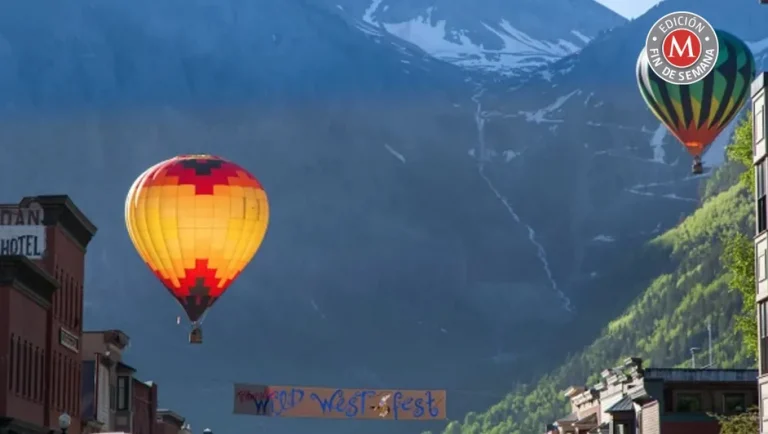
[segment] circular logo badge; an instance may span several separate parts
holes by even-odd
[[[654,72],[660,77],[669,83],[681,85],[693,84],[703,79],[714,69],[719,53],[719,44],[715,30],[705,19],[695,13],[681,11],[665,15],[654,24],[647,37],[645,49],[649,64]]]

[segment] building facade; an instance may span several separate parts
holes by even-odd
[[[81,434],[80,414],[81,370],[80,342],[82,327],[85,251],[96,230],[95,226],[89,221],[67,196],[38,196],[25,198],[18,204],[0,205],[0,391],[0,431],[22,434],[58,429],[58,417],[64,412],[72,417],[71,434]]]
[[[132,419],[131,408],[131,392],[134,369],[123,362],[123,352],[128,346],[130,342],[129,336],[121,330],[87,331],[82,336],[82,346],[83,370],[89,374],[83,377],[82,384],[83,395],[82,400],[83,407],[81,415],[83,423],[90,426],[91,432],[118,431],[130,432]]]
[[[143,382],[133,377],[132,382],[132,428],[130,432],[133,434],[156,434],[157,430],[156,426],[157,418],[157,391],[157,385],[152,382]]]
[[[170,410],[166,409],[160,409],[157,411],[156,428],[156,434],[192,434],[188,424],[185,423],[185,418]]]
[[[752,96],[753,136],[753,162],[755,173],[755,262],[756,300],[757,312],[759,359],[760,420],[760,434],[768,434],[768,373],[768,230],[768,215],[766,207],[766,193],[768,189],[766,169],[768,151],[766,147],[766,84],[768,84],[768,74],[763,72],[758,74],[751,87]]]
[[[735,414],[743,412],[758,401],[757,374],[756,370],[702,369],[643,369],[641,358],[628,359],[622,366],[602,371],[600,383],[590,388],[571,388],[565,393],[571,402],[572,413],[546,427],[545,433],[570,434],[719,434],[719,422],[709,414]]]

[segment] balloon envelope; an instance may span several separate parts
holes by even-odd
[[[185,155],[166,160],[150,168],[137,178],[127,196],[125,204],[125,217],[128,234],[142,259],[183,307],[191,321],[197,321],[203,314],[226,290],[237,277],[259,249],[267,229],[269,209],[266,193],[257,179],[238,165],[218,157],[207,155]]]
[[[707,148],[737,114],[746,102],[751,84],[755,74],[755,63],[751,51],[743,41],[726,32],[717,30],[719,45],[719,54],[713,69],[705,78],[696,83],[688,85],[680,85],[668,83],[658,76],[650,67],[646,53],[643,49],[637,63],[636,76],[641,94],[653,113],[686,148],[692,156],[701,156]]]

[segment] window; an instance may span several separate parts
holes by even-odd
[[[23,343],[22,352],[22,365],[23,373],[22,382],[23,380],[22,389],[22,396],[28,399],[29,395],[29,379],[30,375],[29,356],[29,343],[25,340]]]
[[[62,408],[68,413],[72,412],[71,411],[70,403],[71,389],[71,377],[70,373],[71,369],[71,359],[66,355],[62,355],[63,361],[63,367],[64,371],[63,382]]]
[[[82,286],[78,283],[76,287],[76,307],[74,321],[73,325],[76,332],[79,332],[81,329],[81,322],[83,299],[83,290]]]
[[[118,376],[117,401],[117,410],[122,411],[129,410],[130,388],[129,390],[130,382],[130,377],[126,376]]]
[[[762,105],[754,114],[753,126],[754,132],[753,130],[754,141],[757,142],[763,140],[764,136],[765,128],[765,113]]]
[[[58,319],[60,316],[60,303],[59,301],[61,297],[61,288],[55,291],[54,294],[52,303],[53,307],[53,311],[54,317]],[[55,278],[61,286],[61,269],[58,267],[56,267],[55,272]]]
[[[746,400],[746,395],[743,393],[727,393],[723,395],[723,413],[729,415],[743,413],[747,409]]]
[[[112,384],[111,383],[109,387],[110,389],[109,395],[110,401],[110,409],[115,411],[116,407],[117,391],[116,387]]]
[[[68,323],[70,327],[74,328],[75,319],[77,306],[77,289],[74,278],[70,276],[70,283],[69,281],[70,290],[69,288],[70,294],[70,310],[69,314]]]
[[[51,396],[52,404],[55,409],[58,409],[57,395],[58,391],[58,382],[55,380],[59,374],[58,371],[58,362],[57,353],[53,351],[52,358],[52,369],[51,375],[52,379],[51,384],[52,389],[51,392]]]
[[[39,350],[37,346],[35,346],[34,351],[32,362],[33,367],[32,372],[32,390],[31,394],[34,401],[39,401],[40,397],[38,394],[38,384],[40,380],[38,360]]]
[[[757,265],[756,276],[759,283],[767,279],[766,272],[766,255],[764,251],[757,257]]]
[[[765,166],[766,160],[762,160],[755,168],[755,196],[757,199],[757,208],[756,212],[757,216],[757,232],[758,234],[766,230],[766,222],[765,193]]]
[[[38,381],[38,393],[41,401],[45,400],[44,391],[45,378],[46,374],[45,367],[45,350],[40,348],[39,359],[39,369],[40,381]]]
[[[58,391],[57,398],[58,408],[64,410],[64,399],[65,387],[64,383],[65,373],[65,360],[63,354],[57,352],[58,364],[58,371],[57,375],[56,380]]]
[[[702,398],[700,393],[680,393],[676,395],[675,408],[675,412],[698,412],[702,410]]]
[[[768,305],[765,301],[758,304],[759,328],[759,341],[760,363],[760,375],[768,373]]]
[[[9,362],[9,374],[8,387],[10,391],[14,390],[16,379],[16,369],[18,365],[15,358],[16,346],[17,337],[12,333],[10,339]]]
[[[22,345],[22,338],[19,336],[17,336],[15,347],[16,347],[16,352],[15,356],[16,360],[16,370],[15,393],[20,395],[23,375],[23,369],[22,354],[23,350]]]

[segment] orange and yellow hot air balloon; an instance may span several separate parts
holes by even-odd
[[[193,326],[190,336],[190,343],[202,343],[202,334],[199,322],[208,308],[222,295],[242,271],[258,250],[267,230],[269,215],[269,206],[265,190],[256,178],[238,165],[224,159],[209,155],[183,155],[162,162],[150,168],[138,177],[128,193],[125,204],[125,216],[127,231],[139,255],[184,309]]]

